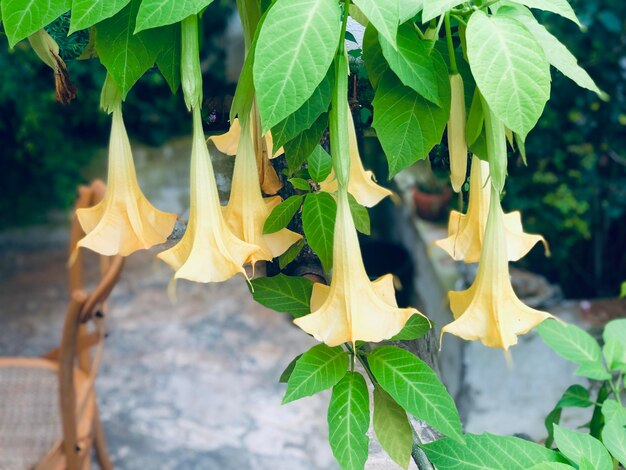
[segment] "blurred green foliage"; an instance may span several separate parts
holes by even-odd
[[[589,31],[581,35],[574,25],[554,15],[545,14],[541,19],[553,34],[561,38],[600,87],[610,95],[610,102],[601,102],[595,94],[582,89],[558,72],[554,72],[551,98],[538,125],[527,138],[528,167],[519,159],[510,162],[506,196],[502,203],[509,208],[522,210],[526,231],[544,234],[550,244],[553,258],[545,258],[541,249],[535,249],[523,262],[528,268],[542,273],[561,285],[567,297],[617,295],[620,284],[626,273],[626,2],[622,0],[571,0],[572,5]]]
[[[100,91],[106,72],[97,59],[87,60],[74,60],[81,52],[88,38],[88,31],[79,31],[66,39],[68,17],[62,17],[46,28],[60,45],[62,57],[66,60],[70,76],[77,88],[77,98],[65,107],[55,101],[55,84],[52,70],[41,62],[24,39],[10,51],[0,25],[0,161],[3,165],[0,180],[3,196],[0,200],[0,228],[45,221],[50,209],[65,209],[72,204],[78,184],[85,182],[82,171],[97,154],[98,149],[107,145],[111,121],[99,108]],[[129,94],[124,106],[124,119],[131,137],[156,146],[173,136],[188,132],[189,122],[186,109],[180,94],[172,95],[163,77],[154,69],[145,74]],[[236,11],[232,1],[214,1],[203,16],[203,45],[202,50],[206,120],[212,121],[216,106],[214,97],[232,95],[235,86],[226,82],[225,52],[221,39],[229,18]]]

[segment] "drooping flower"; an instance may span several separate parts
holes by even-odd
[[[256,153],[257,159],[258,178],[263,192],[269,195],[275,194],[281,189],[282,184],[274,168],[268,161],[284,153],[284,149],[281,146],[272,156],[273,142],[271,132],[268,131],[259,142],[261,147]],[[234,157],[238,152],[238,148],[241,138],[241,126],[238,118],[234,118],[229,129],[226,133],[221,135],[208,137],[220,152]],[[254,113],[251,113],[251,119],[254,124]],[[252,125],[250,131],[252,132]]]
[[[348,141],[349,147],[350,169],[348,190],[354,197],[358,203],[366,207],[372,207],[379,203],[382,199],[392,194],[391,191],[377,184],[374,180],[374,175],[372,171],[365,171],[359,154],[358,145],[354,123],[350,110],[347,114],[348,118]],[[328,192],[333,192],[337,191],[338,185],[333,169],[325,181],[320,184],[321,190]]]
[[[152,206],[142,192],[137,181],[131,148],[122,117],[121,101],[112,107],[112,127],[109,146],[108,181],[104,199],[95,206],[77,210],[77,216],[86,236],[78,242],[78,247],[85,247],[107,256],[118,255],[126,256],[140,249],[146,249],[166,241],[174,226],[177,215],[161,211]]]
[[[480,258],[477,275],[471,287],[465,291],[449,293],[450,306],[455,320],[442,328],[441,335],[449,333],[467,340],[480,340],[485,346],[502,348],[507,351],[510,346],[517,344],[517,336],[524,334],[541,322],[552,317],[549,313],[533,309],[523,304],[516,295],[511,284],[508,266],[506,227],[497,191],[491,186],[491,200],[485,234],[484,245]]]
[[[395,298],[392,275],[388,274],[373,282],[369,280],[363,263],[355,226],[350,211],[346,190],[339,190],[338,195],[338,207],[334,235],[333,260],[333,273],[330,287],[316,282],[313,288],[310,314],[296,319],[294,323],[317,339],[331,346],[336,346],[345,342],[354,343],[358,340],[376,342],[391,338],[401,330],[410,316],[419,312],[412,308],[398,308]]]
[[[238,273],[246,274],[243,266],[253,253],[259,250],[258,246],[242,241],[233,234],[224,219],[210,156],[203,133],[199,107],[193,107],[193,139],[191,161],[190,217],[183,237],[177,245],[159,254],[158,257],[167,263],[176,271],[175,277],[198,282],[223,282]]]
[[[263,199],[257,175],[257,162],[253,145],[251,133],[247,131],[249,124],[244,122],[243,131],[239,141],[233,176],[230,199],[224,211],[225,218],[233,233],[241,239],[249,243],[257,245],[261,248],[252,254],[247,261],[251,262],[253,266],[257,261],[264,260],[269,261],[285,252],[289,247],[302,238],[302,236],[287,229],[283,229],[271,234],[263,234],[263,226],[272,209],[282,201],[280,195]]]
[[[448,238],[436,241],[436,245],[442,248],[456,260],[468,263],[477,262],[481,256],[481,252],[491,197],[489,175],[489,164],[473,155],[470,177],[470,189],[468,209],[466,215],[451,210],[448,227]],[[509,261],[517,261],[528,253],[537,242],[542,242],[548,255],[549,251],[547,243],[542,236],[534,234],[528,234],[523,231],[520,211],[515,211],[507,214],[503,213],[500,205],[498,203],[497,208],[502,212],[505,236],[507,241],[507,256]]]
[[[466,122],[466,114],[463,81],[461,75],[457,73],[449,76],[451,91],[451,97],[450,116],[447,125],[447,137],[450,161],[451,181],[454,191],[458,193],[461,189],[466,178],[467,162]]]

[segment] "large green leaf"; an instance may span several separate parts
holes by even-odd
[[[294,369],[297,362],[302,356],[302,354],[299,354],[291,361],[283,371],[280,376],[279,379],[279,383],[288,383],[288,381]]]
[[[466,445],[462,445],[449,438],[440,439],[432,443],[421,446],[430,460],[440,469],[487,470],[526,470],[535,465],[545,462],[563,462],[562,458],[557,453],[542,446],[526,440],[510,436],[499,436],[486,433],[478,435],[465,434]]]
[[[363,38],[363,56],[366,69],[368,74],[369,80],[375,90],[378,84],[378,83],[385,72],[389,67],[383,55],[379,39],[378,33],[373,25],[371,23],[366,26]]]
[[[310,128],[322,114],[328,110],[330,104],[331,92],[333,80],[332,67],[329,72],[316,89],[308,100],[297,110],[292,114],[272,128],[273,145],[275,150],[279,148],[302,132]]]
[[[570,465],[564,463],[552,462],[545,462],[533,466],[528,470],[571,470],[573,467]]]
[[[322,135],[328,124],[328,116],[325,112],[317,118],[310,128],[303,131],[284,145],[285,155],[289,168],[292,172],[298,169],[310,156],[319,144]]]
[[[442,105],[442,99],[439,95],[439,72],[446,66],[440,54],[432,52],[432,42],[418,37],[411,22],[398,27],[397,42],[397,49],[383,37],[378,37],[383,54],[389,65],[403,84],[411,88],[423,97],[437,105]],[[436,65],[435,61],[442,61]]]
[[[96,47],[100,60],[107,70],[119,88],[123,98],[145,71],[154,65],[162,45],[157,31],[148,31],[133,35],[135,20],[140,0],[133,0],[115,16],[96,24]]]
[[[426,23],[432,19],[442,15],[453,8],[465,2],[467,0],[427,0],[424,2],[424,6],[422,14],[422,22]]]
[[[274,208],[264,223],[263,232],[265,234],[274,233],[286,227],[300,207],[303,196],[299,195],[295,195],[288,198]]]
[[[290,314],[295,317],[299,317],[310,313],[310,301],[313,285],[313,281],[303,277],[287,276],[281,273],[276,276],[253,279],[251,282],[253,290],[252,293],[254,300],[267,307],[276,311]]]
[[[516,0],[517,3],[521,3],[531,8],[539,9],[557,14],[570,20],[582,27],[574,11],[568,1],[569,0]]]
[[[347,372],[343,378],[334,386],[328,410],[329,442],[335,457],[343,470],[363,470],[368,454],[369,439],[367,433],[370,421],[369,406],[369,397],[366,383],[362,375],[356,372]]]
[[[253,68],[254,82],[264,131],[268,130],[293,113],[306,102],[326,75],[338,45],[340,30],[340,14],[339,3],[335,0],[277,0],[269,11],[261,28],[257,43]]]
[[[72,10],[69,34],[79,30],[88,28],[99,22],[112,16],[118,12],[130,2],[130,0],[72,0]]]
[[[542,113],[550,92],[550,77],[549,64],[541,47],[533,35],[522,23],[504,13],[489,17],[481,11],[475,11],[469,19],[466,34],[468,57],[472,73],[483,97],[495,114],[507,127],[524,138],[534,126]]]
[[[579,365],[576,373],[580,375],[598,380],[606,380],[611,377],[606,370],[602,362],[602,355],[600,347],[593,337],[577,326],[557,321],[549,320],[551,321],[545,321],[538,325],[537,329],[544,342],[562,357]]]
[[[377,437],[382,447],[392,460],[403,468],[407,468],[410,460],[413,442],[412,430],[405,411],[393,399],[388,393],[378,386],[375,386],[373,395],[374,401],[373,426]]]
[[[297,360],[293,370],[289,377],[288,381],[287,390],[283,399],[283,403],[287,403],[316,393],[329,388],[337,384],[346,373],[349,361],[349,355],[340,347],[330,347],[322,343],[315,346],[306,352]]]
[[[555,424],[554,429],[555,440],[560,452],[575,464],[580,465],[583,458],[586,458],[593,466],[592,468],[596,470],[613,470],[611,458],[609,454],[601,442],[588,434],[578,433]]]
[[[397,48],[396,41],[396,37],[399,20],[399,16],[400,10],[398,6],[399,0],[387,0],[383,1],[377,0],[354,0],[354,2],[374,26],[379,33],[390,43],[393,48]]]
[[[191,15],[195,15],[212,2],[212,0],[143,0],[137,16],[136,27],[135,32],[153,28],[160,26],[176,23]]]
[[[366,357],[376,379],[382,388],[392,396],[394,400],[408,412],[427,423],[442,433],[458,441],[463,442],[460,419],[454,402],[437,376],[425,363],[408,351],[391,346],[383,346],[377,348]]]
[[[4,0],[0,5],[2,11],[2,15],[4,30],[8,38],[9,46],[13,47],[16,43],[46,26],[62,14],[70,10],[71,4],[71,0]]]
[[[336,217],[337,207],[336,202],[330,194],[324,192],[307,194],[303,207],[302,216],[303,228],[307,241],[313,250],[319,257],[325,270],[328,272],[332,266],[334,225]]]
[[[606,399],[602,404],[601,411],[603,416],[606,423],[616,420],[622,425],[626,425],[626,408],[621,405],[617,400],[613,399]]]
[[[535,19],[531,12],[522,6],[513,4],[510,6],[508,5],[498,11],[508,12],[525,25],[536,38],[543,50],[550,64],[556,68],[572,80],[581,87],[592,91],[602,98],[606,99],[606,94],[599,89],[593,80],[589,75],[579,64],[575,56],[554,36],[542,25]]]
[[[159,34],[165,47],[158,53],[156,60],[157,66],[169,85],[171,92],[175,93],[180,84],[181,78],[180,68],[181,58],[181,27],[177,24],[173,24],[159,29]]]
[[[603,353],[607,364],[611,370],[621,370],[626,374],[626,319],[618,319],[610,322],[606,325],[603,334],[604,344],[603,349]]]
[[[372,125],[376,131],[388,161],[390,177],[419,159],[426,158],[431,149],[440,142],[448,119],[450,98],[449,83],[446,70],[444,76],[440,74],[447,85],[443,85],[444,95],[444,104],[440,107],[429,102],[409,87],[404,86],[391,70],[387,70],[378,84],[373,102],[374,112],[374,119]]]
[[[422,10],[424,6],[424,0],[399,0],[398,4],[399,12],[398,10],[399,20],[400,24],[404,23],[415,16],[418,12]]]
[[[415,314],[410,317],[401,331],[391,338],[392,341],[413,340],[421,337],[429,331],[432,326],[430,320],[419,314]]]
[[[606,424],[602,432],[602,440],[605,446],[612,455],[624,466],[626,465],[626,423],[621,423],[617,420],[612,420]]]

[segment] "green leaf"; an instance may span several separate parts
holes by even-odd
[[[142,0],[141,6],[137,15],[137,19],[135,33],[160,26],[176,23],[189,16],[197,14],[204,8],[212,2],[212,0]]]
[[[307,195],[303,206],[302,215],[303,228],[307,241],[313,250],[319,257],[326,272],[328,272],[332,266],[334,225],[336,217],[337,207],[336,203],[333,197],[327,193],[322,192],[318,193],[312,193]]]
[[[333,453],[343,470],[363,470],[368,454],[369,439],[367,433],[370,421],[369,406],[369,396],[366,382],[362,375],[356,372],[347,372],[343,378],[334,386],[328,410],[329,440]]]
[[[254,279],[251,282],[253,290],[252,295],[255,301],[265,306],[278,312],[288,313],[297,318],[310,313],[310,301],[313,285],[313,281],[303,277],[294,277],[285,275],[281,273],[276,276]]]
[[[432,327],[430,320],[419,314],[415,314],[410,317],[401,331],[390,339],[393,341],[413,340],[421,337],[427,333]]]
[[[545,426],[547,431],[547,437],[545,441],[545,445],[547,448],[551,448],[554,441],[554,425],[559,423],[561,418],[562,411],[562,407],[556,407],[549,413],[548,413],[544,421]]]
[[[370,22],[365,29],[363,40],[363,54],[365,66],[368,74],[369,80],[375,90],[378,84],[378,83],[385,72],[389,67],[384,57],[379,40],[378,33],[373,25]]]
[[[467,27],[466,36],[469,61],[472,73],[483,97],[495,114],[508,128],[524,137],[534,126],[542,113],[550,92],[550,75],[549,64],[541,47],[530,31],[521,23],[515,19],[504,14],[489,17],[481,11],[475,11],[471,16]]]
[[[569,407],[576,407],[585,408],[593,405],[589,395],[589,391],[584,387],[578,384],[576,384],[569,387],[563,394],[556,407],[560,408]]]
[[[302,250],[305,244],[304,239],[301,239],[289,247],[289,249],[279,256],[278,260],[280,269],[282,270],[293,261],[295,260],[298,255]]]
[[[299,354],[292,360],[284,370],[281,375],[279,379],[279,383],[288,383],[288,381],[294,369],[297,362],[302,356],[302,354]]]
[[[157,66],[169,85],[171,92],[175,93],[180,85],[181,75],[180,71],[181,55],[181,30],[180,25],[174,24],[159,29],[159,34],[163,41],[164,47],[157,56],[156,61]]]
[[[570,470],[574,467],[563,463],[551,462],[545,462],[533,466],[528,470]]]
[[[477,88],[474,92],[471,104],[467,118],[466,133],[466,139],[468,146],[472,146],[478,139],[483,129],[484,123],[484,118],[479,91]]]
[[[387,70],[378,84],[373,102],[374,112],[374,119],[372,125],[376,132],[388,160],[390,177],[394,176],[399,171],[420,159],[426,158],[429,152],[436,144],[440,143],[448,119],[450,98],[449,83],[446,70],[444,78],[448,88],[444,106],[439,107],[426,100],[409,87],[404,86],[391,70]]]
[[[382,388],[393,397],[396,402],[415,417],[424,421],[442,433],[459,442],[463,442],[460,419],[454,402],[437,376],[426,364],[410,352],[391,346],[383,346],[377,348],[366,357],[376,379]]]
[[[396,37],[399,20],[399,15],[398,0],[388,0],[384,1],[376,0],[353,0],[357,6],[374,26],[379,33],[389,42],[394,49],[397,47],[396,41]]]
[[[604,343],[603,352],[606,362],[610,370],[620,370],[626,373],[626,319],[616,319],[618,320],[613,320],[606,324],[603,334]]]
[[[117,13],[131,1],[129,0],[72,0],[72,8],[70,28],[68,34],[71,34],[76,31],[88,28],[103,20],[111,17]]]
[[[264,234],[268,234],[276,232],[286,227],[301,206],[303,196],[299,195],[295,195],[288,198],[275,207],[274,208],[264,223],[263,232]]]
[[[145,71],[153,66],[160,51],[159,46],[163,44],[159,41],[158,32],[150,31],[137,34],[133,34],[136,14],[141,0],[132,0],[131,3],[114,16],[101,22],[96,25],[96,47],[100,60],[107,70],[120,90],[123,98]]]
[[[253,70],[255,88],[264,131],[268,130],[297,110],[308,100],[326,75],[337,48],[340,30],[340,14],[339,3],[335,0],[276,0],[266,17],[260,32],[256,49]]]
[[[308,159],[308,169],[311,176],[316,182],[323,182],[329,175],[332,169],[332,158],[321,145],[317,145],[311,154]]]
[[[424,0],[399,0],[398,4],[399,12],[399,23],[402,24],[416,16],[418,12],[422,10],[424,6]]]
[[[614,420],[618,421],[622,425],[626,425],[626,409],[620,403],[613,399],[608,399],[603,402],[601,409],[602,414],[606,423],[608,423]]]
[[[537,330],[544,341],[548,345],[559,355],[567,360],[577,363],[579,367],[575,373],[598,380],[607,380],[610,376],[602,363],[602,356],[600,348],[598,344],[591,335],[575,325],[562,323],[564,322],[549,320],[541,323],[537,326]]]
[[[432,47],[432,41],[420,39],[417,35],[411,22],[399,27],[397,38],[397,50],[383,37],[379,37],[380,44],[383,54],[389,65],[404,85],[409,87],[434,104],[441,106],[443,102],[439,94],[439,73],[446,65],[439,53],[431,53]],[[437,65],[435,61],[442,61]]]
[[[579,466],[584,456],[593,466],[592,468],[596,470],[612,470],[613,468],[610,456],[600,441],[589,435],[575,432],[555,424],[554,429],[555,440],[560,452],[571,461]]]
[[[530,8],[539,9],[557,14],[572,21],[582,28],[582,26],[577,17],[568,0],[514,0],[518,3],[521,3]]]
[[[626,281],[624,282],[622,282],[620,290],[620,298],[626,298]]]
[[[327,113],[320,115],[310,128],[304,131],[288,142],[284,145],[285,155],[289,168],[292,172],[299,168],[309,157],[313,152],[319,143],[323,133],[327,126],[328,120]]]
[[[465,434],[466,445],[462,445],[449,438],[441,439],[429,444],[420,446],[425,452],[429,459],[440,469],[450,469],[455,468],[462,469],[491,470],[525,470],[537,464],[551,462],[563,462],[562,458],[555,452],[535,443],[512,436],[499,436],[486,433],[478,435]]]
[[[366,235],[370,235],[370,219],[369,214],[366,207],[363,206],[358,203],[352,194],[348,193],[348,198],[351,214],[357,231]]]
[[[422,13],[422,23],[426,23],[432,19],[442,15],[453,8],[458,6],[465,2],[465,0],[426,0],[424,3],[424,7]]]
[[[311,188],[308,181],[302,178],[300,178],[294,177],[296,178],[291,178],[287,180],[292,184],[294,188],[304,191],[309,191]]]
[[[332,66],[328,73],[307,101],[297,110],[279,123],[272,127],[273,146],[275,150],[279,148],[302,132],[310,128],[322,114],[327,112],[330,104],[331,92],[333,80]]]
[[[374,401],[373,426],[377,437],[382,447],[392,460],[403,468],[407,469],[411,456],[413,441],[412,430],[405,411],[394,401],[392,397],[381,388],[375,385],[373,397]]]
[[[306,352],[298,359],[292,372],[288,380],[287,390],[283,399],[283,404],[308,396],[312,395],[335,385],[345,374],[348,367],[349,359],[349,355],[340,347],[330,347],[322,343],[315,346]]]
[[[577,59],[565,46],[542,25],[535,19],[531,12],[522,6],[513,4],[509,6],[507,3],[507,6],[498,10],[511,15],[525,25],[534,36],[542,48],[549,63],[581,87],[589,90],[595,93],[603,99],[607,99],[607,95],[599,89],[593,80],[585,70],[579,66]]]
[[[4,0],[1,4],[4,32],[5,31],[11,48],[18,42],[23,39],[46,26],[71,8],[71,0]]]
[[[606,424],[602,432],[602,440],[605,446],[612,455],[614,457],[622,464],[622,466],[626,465],[626,425],[616,420],[612,420]]]

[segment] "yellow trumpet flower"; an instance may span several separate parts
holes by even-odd
[[[412,308],[398,308],[395,298],[392,276],[388,274],[373,282],[369,280],[363,264],[357,234],[350,210],[346,190],[340,190],[338,194],[338,208],[334,232],[333,265],[333,273],[330,287],[316,282],[313,288],[311,303],[311,314],[295,319],[294,323],[317,339],[331,346],[336,346],[346,342],[354,343],[359,340],[376,342],[391,338],[401,330],[410,316],[419,312]]]
[[[463,81],[461,75],[457,73],[449,76],[451,88],[451,99],[450,116],[447,125],[447,137],[450,161],[451,181],[452,186],[455,192],[459,193],[466,179],[467,163],[466,122],[466,114]]]
[[[284,153],[283,147],[279,148],[272,156],[273,141],[271,133],[269,131],[263,136],[262,143],[262,147],[257,154],[257,160],[258,176],[262,191],[269,195],[274,194],[281,189],[282,184],[273,166],[270,164],[269,159],[274,158]],[[221,135],[208,137],[209,139],[221,153],[232,156],[237,155],[239,145],[241,138],[241,126],[238,118],[234,118],[228,131]],[[254,119],[254,113],[251,113],[251,119]],[[251,127],[250,132],[253,132]]]
[[[514,293],[510,280],[507,256],[508,251],[505,222],[497,191],[491,188],[491,200],[485,234],[484,245],[486,249],[482,251],[476,278],[471,287],[465,291],[449,293],[450,306],[455,320],[442,328],[441,335],[449,333],[467,340],[480,340],[485,346],[502,348],[507,351],[510,346],[517,344],[517,336],[524,334],[541,322],[552,317],[549,313],[533,309],[523,304]]]
[[[477,262],[481,255],[481,250],[490,204],[489,164],[473,155],[470,176],[470,189],[468,209],[465,215],[451,210],[448,227],[448,238],[436,241],[436,245],[443,249],[456,260],[468,263]],[[499,204],[497,204],[498,208],[502,212],[505,236],[507,241],[507,257],[509,261],[517,261],[528,253],[537,242],[541,241],[544,245],[546,253],[549,257],[549,250],[546,240],[541,235],[524,233],[522,224],[520,211],[515,211],[504,215]]]
[[[191,162],[191,193],[190,216],[185,234],[177,245],[159,254],[158,257],[168,264],[176,271],[175,277],[203,283],[224,281],[239,273],[246,275],[243,266],[249,258],[260,247],[242,241],[231,232],[222,214],[218,192],[210,156],[203,133],[199,107],[193,107],[193,138]]]
[[[283,229],[271,234],[263,234],[263,226],[272,209],[283,200],[278,196],[263,198],[257,175],[257,166],[251,133],[247,131],[248,124],[244,122],[244,131],[239,141],[232,183],[230,200],[224,211],[225,219],[235,235],[246,242],[260,246],[260,250],[251,254],[248,260],[253,266],[257,261],[264,260],[269,261],[285,252],[289,247],[302,238],[302,236],[287,229]]]
[[[351,111],[348,112],[348,127],[350,167],[348,190],[355,198],[358,203],[366,207],[372,207],[379,203],[382,199],[392,194],[391,191],[377,184],[374,180],[374,175],[372,171],[366,171],[363,166],[359,153],[355,128]],[[335,192],[338,188],[338,184],[333,169],[325,181],[320,184],[320,189],[326,192]]]
[[[177,217],[173,214],[161,211],[152,206],[142,192],[138,184],[130,144],[123,121],[121,103],[118,102],[112,109],[112,126],[109,147],[108,180],[105,195],[101,202],[90,208],[77,209],[77,216],[81,226],[87,235],[78,242],[78,247],[85,247],[106,256],[118,255],[126,256],[140,249],[146,249],[164,242],[172,231]]]

